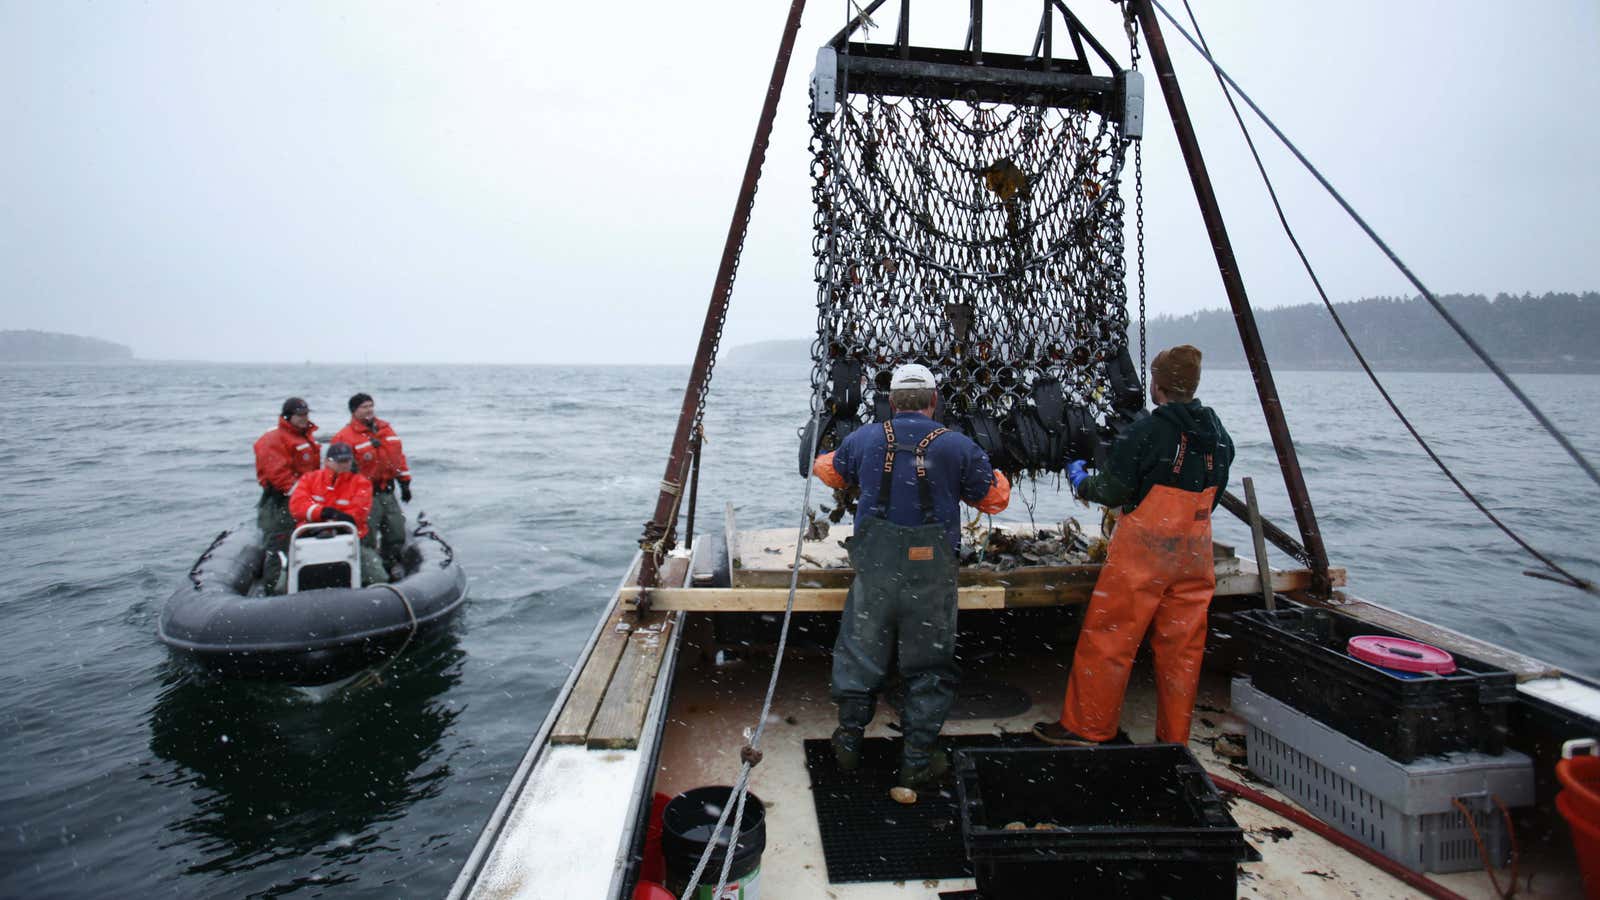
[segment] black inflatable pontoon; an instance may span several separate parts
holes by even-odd
[[[222,677],[279,681],[301,686],[331,683],[388,660],[411,643],[448,623],[467,598],[466,576],[450,547],[425,520],[420,518],[402,554],[405,577],[395,583],[359,588],[318,589],[277,596],[250,595],[261,574],[262,537],[253,524],[221,533],[191,569],[186,582],[170,598],[158,626],[158,638],[177,654]]]

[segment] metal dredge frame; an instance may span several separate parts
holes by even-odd
[[[966,51],[909,46],[909,2],[903,0],[896,44],[888,46],[846,42],[858,19],[818,55],[811,123],[818,328],[813,348],[812,411],[844,423],[823,435],[827,450],[859,419],[885,416],[887,377],[896,365],[915,361],[939,373],[946,420],[985,416],[995,425],[1029,409],[1031,392],[1044,385],[1061,396],[1040,424],[1054,433],[1063,427],[1061,401],[1104,421],[1142,408],[1142,390],[1126,368],[1128,314],[1120,186],[1126,151],[1139,129],[1124,130],[1127,80],[1122,67],[1060,6],[1077,58],[1051,59],[1053,9],[1046,3],[1031,58],[982,52],[981,5],[976,5]],[[996,463],[1009,470],[1060,471],[1072,454],[1059,444],[1044,453],[1002,453]],[[1098,53],[1111,75],[1093,76],[1084,40]]]
[[[1250,366],[1304,546],[1301,550],[1313,574],[1312,596],[1332,600],[1326,552],[1268,363],[1209,178],[1150,0],[1123,0],[1129,23],[1143,32],[1191,178]],[[689,454],[691,438],[704,412],[704,402],[742,245],[787,63],[793,46],[805,0],[792,1],[716,279],[653,516],[640,542],[643,552],[638,582],[642,589],[635,610],[648,608],[648,589],[656,586],[658,566],[673,543],[684,484],[699,456]],[[972,0],[967,53],[982,57],[982,0]],[[898,44],[908,47],[909,0],[902,0]],[[834,40],[843,40],[885,1],[876,0]],[[1076,23],[1060,0],[1043,0],[1045,16],[1054,8]],[[1102,57],[1109,55],[1076,26],[1073,31],[1075,42],[1089,42]],[[1050,57],[1050,35],[1043,30],[1035,48]]]

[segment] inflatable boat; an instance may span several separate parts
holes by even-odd
[[[158,637],[177,655],[220,677],[275,681],[298,685],[319,685],[334,682],[395,658],[414,642],[449,623],[467,599],[467,580],[450,546],[425,519],[419,518],[400,559],[405,575],[396,582],[365,587],[329,587],[269,596],[258,587],[262,569],[263,537],[252,524],[219,533],[188,573],[187,581],[171,595],[158,626]]]

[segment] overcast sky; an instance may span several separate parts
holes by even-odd
[[[127,342],[141,358],[335,362],[683,362],[691,358],[787,6],[784,2],[489,3],[0,0],[0,327],[65,331]],[[1591,0],[1294,3],[1195,0],[1217,57],[1437,292],[1600,290],[1600,254],[1593,249],[1599,205],[1600,5]],[[795,52],[729,319],[726,343],[806,335],[814,330],[805,94],[814,50],[844,23],[845,0],[812,2]],[[1168,36],[1254,302],[1261,308],[1315,299],[1281,235],[1209,70],[1169,27]],[[1155,79],[1150,78],[1145,156],[1151,312],[1180,313],[1226,303]],[[1411,291],[1279,150],[1267,160],[1335,300]],[[1039,9],[1034,1],[987,3],[985,49],[1027,52]],[[916,0],[913,42],[947,47],[962,40],[967,0]],[[1114,5],[1082,0],[1071,5],[1120,56],[1128,50]],[[896,3],[887,4],[872,39],[892,40]]]

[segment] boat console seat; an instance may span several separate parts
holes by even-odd
[[[354,588],[360,586],[360,545],[355,525],[345,522],[307,523],[296,528],[290,540],[286,568],[288,575],[288,593],[329,588]]]

